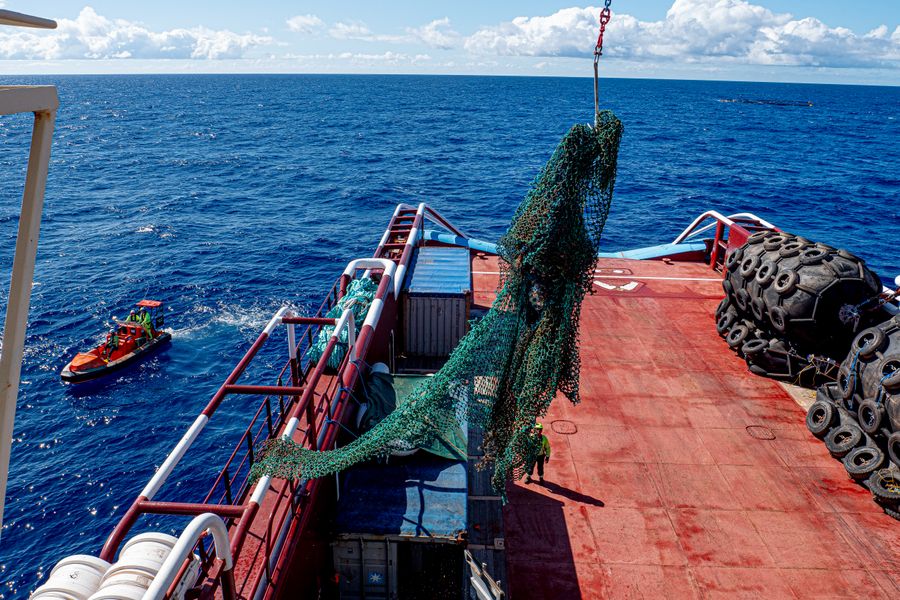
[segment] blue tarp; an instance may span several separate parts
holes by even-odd
[[[455,539],[466,529],[467,509],[467,480],[465,463],[443,459],[421,452],[409,457],[391,458],[388,464],[369,463],[356,466],[343,473],[336,520],[336,529],[339,534],[359,534],[414,537],[432,537]]]

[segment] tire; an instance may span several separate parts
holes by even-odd
[[[790,270],[781,270],[776,276],[773,284],[773,288],[780,296],[788,295],[795,291],[799,282],[799,275],[796,271]]]
[[[739,289],[735,295],[735,300],[738,307],[741,311],[747,311],[751,300],[749,293],[744,289]]]
[[[862,331],[854,340],[851,347],[851,354],[858,353],[861,358],[870,359],[879,351],[884,349],[887,338],[886,334],[879,327],[872,327]]]
[[[833,382],[830,382],[821,386],[817,389],[816,396],[817,401],[823,401],[831,404],[835,404],[836,400],[843,397],[840,394],[839,388],[837,384]]]
[[[788,242],[790,238],[781,234],[769,237],[763,242],[763,246],[766,251],[772,251],[777,250],[784,244]]]
[[[829,253],[829,249],[822,248],[817,246],[803,251],[800,255],[799,261],[803,265],[814,265],[822,263]]]
[[[841,397],[845,400],[850,400],[855,392],[858,376],[852,372],[848,366],[842,366],[839,370],[837,382]]]
[[[768,339],[757,339],[750,340],[745,342],[741,348],[741,350],[745,356],[752,357],[761,354],[767,350],[769,345]]]
[[[752,313],[758,322],[763,322],[766,314],[766,310],[764,302],[761,298],[757,297],[751,300],[750,304],[750,308]]]
[[[888,438],[886,446],[889,458],[894,464],[900,466],[900,432],[893,432]]]
[[[896,508],[900,502],[900,474],[895,468],[883,468],[873,472],[867,482],[869,488],[879,503],[890,508]]]
[[[750,336],[750,328],[745,324],[738,324],[729,331],[726,337],[726,340],[730,348],[737,348],[743,345],[744,341]]]
[[[826,447],[835,458],[842,458],[846,455],[863,441],[863,434],[859,427],[850,423],[838,426],[832,429],[825,435],[824,440]]]
[[[881,380],[881,384],[885,391],[892,393],[900,391],[900,355],[893,354],[884,358],[880,366]]]
[[[777,232],[770,230],[763,230],[765,231],[760,231],[753,234],[748,238],[746,243],[752,245],[759,244],[766,240],[769,237],[773,235],[778,235]]]
[[[746,278],[750,278],[751,274],[755,272],[760,263],[760,257],[752,255],[751,256],[747,256],[741,261],[739,271],[740,275]]]
[[[777,264],[773,261],[767,260],[762,262],[757,271],[755,277],[756,281],[763,287],[767,287],[774,279],[778,269]]]
[[[728,297],[722,299],[715,312],[715,316],[717,323],[721,316],[726,313],[731,304]]]
[[[737,248],[731,253],[727,257],[725,263],[727,270],[734,272],[739,266],[741,262],[743,255],[743,251],[741,248]]]
[[[818,400],[811,405],[806,418],[806,425],[810,432],[817,438],[823,438],[826,434],[837,422],[837,411],[833,404],[828,403],[821,400]]]
[[[885,414],[885,410],[883,406],[878,405],[875,401],[869,399],[861,402],[858,408],[858,422],[861,429],[866,433],[872,435],[878,433],[884,421]]]
[[[769,318],[774,330],[780,333],[784,333],[787,329],[788,320],[788,316],[785,310],[779,306],[774,306],[769,311]]]
[[[872,446],[860,446],[852,450],[843,458],[842,462],[846,470],[852,479],[859,481],[864,481],[883,465],[885,457],[883,452],[879,448]]]
[[[728,279],[724,279],[722,285],[725,292],[727,296],[733,296],[734,290],[733,284]]]
[[[779,256],[783,258],[790,258],[799,255],[801,251],[807,247],[807,244],[799,240],[795,240],[788,243],[781,247],[778,251]]]
[[[727,311],[717,322],[717,331],[720,335],[724,336],[731,328],[737,319],[737,315],[733,312]]]

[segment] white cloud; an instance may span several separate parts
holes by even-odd
[[[862,36],[842,27],[833,28],[813,17],[798,19],[787,13],[779,14],[745,0],[675,0],[664,19],[659,21],[641,21],[627,14],[616,13],[606,30],[604,54],[625,59],[659,59],[689,62],[714,62],[751,64],[844,67],[880,67],[900,64],[900,26],[890,33],[886,25]],[[597,34],[599,7],[561,9],[550,16],[520,17],[496,26],[483,28],[465,40],[465,49],[476,54],[555,57],[560,56],[581,57],[591,55]]]
[[[75,20],[59,19],[57,30],[36,32],[16,29],[0,30],[0,57],[11,59],[94,59],[127,58],[215,59],[240,58],[251,48],[272,43],[272,38],[250,34],[239,34],[226,30],[214,30],[200,26],[188,29],[181,28],[154,32],[137,23],[119,19],[112,20],[100,15],[92,7],[84,7]]]
[[[315,33],[325,27],[325,23],[316,15],[308,14],[306,15],[298,15],[287,19],[286,23],[290,31],[298,33],[307,34]]]
[[[407,28],[407,32],[413,41],[418,41],[430,47],[447,50],[454,48],[459,44],[461,38],[460,34],[452,29],[449,18],[446,17],[434,20],[427,24],[417,28]]]
[[[451,28],[449,18],[435,19],[424,26],[413,28],[406,28],[404,34],[399,35],[374,33],[364,22],[338,22],[329,29],[329,35],[335,39],[346,40],[355,40],[369,42],[400,43],[414,44],[418,43],[440,49],[450,49],[456,47],[459,43],[461,38],[460,34]]]
[[[335,39],[346,40],[357,40],[369,42],[384,42],[395,43],[402,42],[407,39],[403,36],[377,34],[371,31],[364,23],[358,22],[338,22],[329,29],[329,35]]]

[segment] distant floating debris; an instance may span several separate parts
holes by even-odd
[[[762,105],[787,106],[812,107],[813,103],[810,101],[786,100],[770,99],[753,99],[735,98],[733,99],[719,99],[720,102],[727,103],[736,103]]]

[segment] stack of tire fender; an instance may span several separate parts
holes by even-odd
[[[810,408],[807,415],[807,425],[812,433],[823,440],[831,454],[842,461],[849,475],[870,489],[876,501],[892,517],[900,520],[900,314],[876,326],[863,330],[853,341],[848,355],[841,365],[837,382],[827,384],[819,388],[816,401]]]
[[[862,260],[844,250],[840,250],[780,231],[768,230],[752,234],[744,245],[731,252],[726,259],[726,274],[722,284],[726,294],[716,312],[717,331],[738,354],[745,358],[751,371],[759,375],[795,380],[808,369],[810,355],[829,357],[839,361],[844,357],[858,327],[866,327],[869,323],[860,323],[856,307],[881,292],[881,283],[877,275],[867,268]],[[872,316],[867,313],[860,318],[868,320]]]

